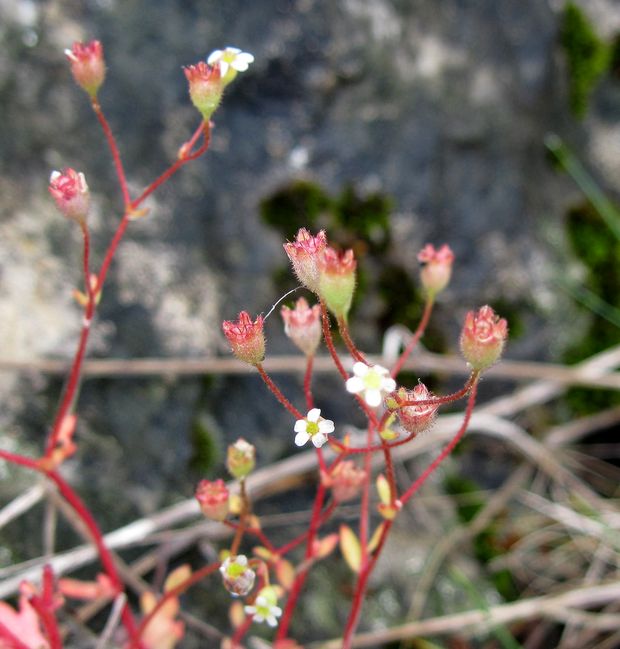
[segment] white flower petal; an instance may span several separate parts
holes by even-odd
[[[366,402],[370,407],[378,407],[381,403],[382,399],[381,390],[366,389],[364,397]]]
[[[327,436],[323,434],[319,433],[316,433],[316,434],[312,436],[312,442],[316,448],[320,448],[326,441],[327,443]]]
[[[223,51],[218,49],[219,50],[214,50],[209,56],[207,59],[207,64],[211,65],[217,61],[222,57],[223,53]]]
[[[234,54],[238,54],[242,53],[242,49],[231,46],[228,46],[225,48],[225,52],[228,53]]]
[[[364,377],[368,372],[370,368],[364,363],[360,362],[356,362],[353,366],[353,372],[356,377]]]
[[[267,618],[267,624],[272,627],[276,627],[278,623],[276,618],[272,615],[269,615]]]
[[[260,613],[256,613],[253,618],[255,622],[261,623],[265,621],[265,617],[261,614]]]
[[[298,446],[302,446],[310,439],[310,435],[306,432],[304,431],[300,431],[302,432],[298,432],[295,438],[295,444]]]
[[[306,419],[311,422],[316,423],[319,421],[321,410],[317,408],[312,408],[308,413]]]
[[[255,615],[257,610],[255,606],[246,605],[244,608],[245,613],[248,615]]]
[[[361,392],[366,388],[363,381],[360,377],[354,376],[356,377],[349,378],[346,382],[346,389],[348,392],[356,394]]]
[[[274,616],[278,617],[282,615],[282,610],[280,607],[276,606],[272,606],[271,608],[271,612]]]
[[[394,379],[390,378],[384,378],[383,380],[382,378],[381,389],[385,392],[391,392],[395,390],[396,388],[396,383]]]
[[[298,433],[302,432],[306,432],[307,428],[307,421],[303,419],[301,420],[297,420],[294,426],[294,432]]]
[[[385,375],[389,374],[389,370],[382,366],[378,365],[374,365],[372,369],[378,374],[381,375]]]
[[[229,63],[223,60],[219,60],[220,73],[221,77],[225,77],[228,71],[229,65]]]
[[[230,65],[234,69],[239,72],[242,72],[247,70],[249,66],[247,62],[242,61],[238,59],[237,59],[233,61],[232,61]]]
[[[328,434],[334,432],[335,428],[334,422],[331,420],[323,420],[318,423],[319,432],[323,434]]]

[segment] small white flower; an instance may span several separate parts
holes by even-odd
[[[269,626],[276,627],[278,623],[277,618],[282,615],[282,609],[277,605],[277,598],[272,587],[267,586],[260,591],[253,605],[244,607],[245,613],[253,616],[253,620],[260,623],[266,621]]]
[[[353,367],[353,372],[354,376],[348,379],[346,383],[346,388],[348,392],[355,394],[363,393],[363,398],[370,407],[377,407],[381,404],[383,395],[394,391],[396,387],[396,383],[389,375],[389,371],[385,368],[379,365],[369,366],[361,362],[356,362]]]
[[[302,446],[311,438],[315,447],[319,448],[328,440],[327,435],[335,430],[334,421],[325,419],[320,416],[320,409],[314,407],[308,413],[305,419],[297,420],[293,429],[297,434],[295,438],[295,445]]]
[[[247,70],[250,64],[255,60],[252,54],[244,52],[238,48],[229,46],[222,50],[215,50],[208,56],[207,63],[210,65],[219,64],[221,77],[226,77],[229,67],[238,72],[242,72]]]

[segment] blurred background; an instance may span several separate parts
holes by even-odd
[[[506,356],[516,360],[577,362],[618,342],[620,271],[617,264],[620,218],[614,207],[620,174],[620,6],[616,0],[441,0],[298,0],[222,1],[122,0],[62,1],[0,0],[0,361],[71,359],[82,317],[70,294],[81,282],[79,232],[59,216],[47,191],[50,170],[71,166],[85,173],[95,204],[92,222],[96,265],[121,215],[121,198],[105,142],[84,94],[73,83],[63,51],[77,40],[100,39],[109,71],[99,98],[119,142],[130,185],[135,194],[169,165],[198,122],[181,67],[206,58],[211,51],[231,44],[255,55],[255,63],[232,84],[214,118],[212,145],[205,157],[186,167],[151,199],[149,216],[132,224],[112,267],[89,350],[90,357],[129,359],[148,357],[187,359],[229,355],[219,324],[245,310],[264,314],[294,283],[281,245],[301,227],[324,228],[333,242],[356,249],[360,270],[360,291],[352,318],[353,336],[367,352],[380,352],[384,330],[397,322],[414,328],[423,307],[416,254],[426,242],[450,244],[456,255],[452,284],[440,298],[425,345],[431,351],[454,354],[465,311],[489,303],[510,322],[511,337]],[[79,457],[68,464],[67,473],[87,501],[104,514],[106,531],[190,496],[198,478],[222,476],[225,446],[242,436],[256,443],[263,465],[293,453],[290,421],[253,375],[168,376],[88,378],[80,392]],[[35,455],[40,450],[62,387],[62,378],[35,370],[19,371],[0,372],[0,431],[3,446]],[[500,443],[482,439],[468,447],[450,485],[455,494],[494,488],[514,466]],[[618,403],[616,391],[575,389],[546,408],[525,414],[521,423],[530,430],[609,409]],[[0,531],[0,567],[42,553],[37,516]],[[316,383],[316,397],[334,419],[356,420],[334,374],[323,374]],[[388,588],[380,590],[372,609],[382,623],[405,618],[409,603]],[[7,501],[30,483],[32,477],[0,465],[2,499]],[[293,354],[276,314],[267,323],[268,354]],[[264,507],[266,513],[301,509],[309,503],[303,490]],[[301,398],[301,375],[291,372],[276,377],[293,400]],[[485,401],[513,388],[509,380],[483,383],[480,396]],[[458,386],[459,377],[438,373],[424,378],[438,391]],[[341,622],[334,613],[318,636],[337,635]],[[510,595],[489,579],[492,598]],[[612,427],[597,442],[609,445],[618,429]]]

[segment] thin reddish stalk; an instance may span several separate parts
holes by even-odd
[[[61,495],[73,509],[86,526],[97,549],[103,567],[117,592],[124,591],[123,584],[118,574],[112,555],[105,545],[102,534],[93,516],[74,490],[64,480],[56,471],[43,469],[39,462],[28,457],[0,450],[0,457],[10,462],[42,473],[55,483]],[[133,617],[129,608],[125,606],[122,617],[125,626],[130,636],[134,637],[136,632]]]
[[[308,355],[306,358],[306,368],[304,376],[304,391],[306,402],[307,409],[310,410],[314,407],[314,402],[311,387],[312,375],[313,367],[314,355]]]
[[[234,634],[231,639],[232,649],[242,649],[240,643],[243,638],[249,630],[252,624],[253,619],[253,615],[246,615],[244,622],[236,629]]]
[[[85,285],[85,289],[88,300],[94,302],[95,298],[91,285],[90,276],[90,239],[88,227],[85,220],[81,225],[83,237],[83,270]]]
[[[287,637],[290,622],[310,567],[309,562],[307,567],[299,571],[291,588],[275,638],[277,642]],[[320,481],[315,498],[313,507],[306,545],[305,558],[307,562],[313,555],[313,546],[320,524],[321,512],[325,494],[325,487]]]
[[[366,359],[356,346],[350,335],[348,324],[344,318],[338,318],[338,327],[343,340],[349,352],[354,359],[367,365],[370,365]]]
[[[92,107],[100,123],[105,135],[113,160],[117,176],[122,193],[125,209],[130,208],[131,201],[125,174],[119,150],[114,136],[97,99],[93,98],[91,102]]]
[[[381,553],[392,525],[394,521],[385,521],[382,530],[378,545],[373,555],[366,563],[363,567],[357,582],[352,604],[351,608],[343,636],[343,640],[342,649],[349,649],[352,645],[353,636],[356,629],[364,600],[366,592],[368,579]]]
[[[367,544],[369,536],[368,530],[369,526],[370,493],[371,471],[371,454],[367,453],[364,457],[364,470],[365,474],[362,488],[362,492],[360,508],[359,533],[360,543],[362,551],[362,565],[365,563],[368,551]],[[373,440],[373,428],[369,424],[367,432],[367,445],[371,447]]]
[[[199,157],[208,150],[210,139],[210,128],[208,123],[202,123],[197,132],[204,132],[205,140],[201,147],[194,152],[188,154],[184,157],[176,161],[171,166],[146,188],[138,198],[133,201],[131,207],[135,209],[152,193],[160,186],[164,183],[183,166],[187,163]],[[196,133],[189,142],[195,141]]]
[[[326,306],[322,299],[320,302],[322,317],[322,327],[324,340],[336,367],[342,378],[346,381],[348,378],[348,374],[341,361],[336,350],[331,333],[329,317]]]
[[[43,600],[37,596],[30,597],[30,602],[42,623],[51,649],[63,649],[63,644],[57,622],[53,613]]]
[[[415,348],[426,329],[433,309],[434,301],[432,297],[429,297],[426,302],[422,318],[417,328],[406,347],[392,369],[391,374],[392,378],[395,378],[399,374],[407,359]]]
[[[79,382],[82,364],[85,352],[95,308],[95,297],[91,287],[90,278],[90,240],[88,228],[84,221],[81,225],[83,240],[83,272],[88,301],[84,310],[84,315],[80,337],[70,373],[68,382],[46,443],[45,455],[49,456],[55,448],[61,425],[64,419],[72,405]]]
[[[152,610],[142,620],[137,630],[136,635],[131,646],[133,649],[137,647],[136,641],[138,641],[148,625],[165,603],[172,598],[177,597],[209,575],[219,568],[221,564],[217,562],[208,565],[195,572],[187,579],[177,586],[163,593]]]
[[[277,553],[277,548],[275,547],[264,533],[263,531],[258,528],[250,527],[246,527],[244,531],[248,534],[250,534],[257,537],[269,551],[273,553]],[[237,530],[240,524],[225,520],[222,523],[233,530]]]
[[[298,420],[305,418],[300,411],[299,411],[292,405],[265,371],[262,365],[258,364],[256,367],[261,377],[267,386],[278,400],[286,409],[290,413]]]
[[[324,340],[332,358],[342,378],[346,381],[349,377],[339,357],[333,341],[333,338],[331,334],[329,317],[325,303],[321,299],[322,324]],[[370,409],[362,398],[358,394],[353,395],[371,423],[377,428],[378,422],[375,413]]]
[[[277,549],[277,555],[284,556],[305,541],[308,535],[309,531],[306,531],[294,539]],[[335,502],[331,502],[322,513],[320,521],[320,526],[322,526],[331,516],[335,510],[337,505]]]
[[[476,399],[478,382],[476,377],[472,385],[463,421],[459,429],[456,434],[450,442],[435,459],[415,481],[403,495],[401,498],[403,505],[415,494],[439,465],[454,449],[463,436],[469,423],[472,414]]]

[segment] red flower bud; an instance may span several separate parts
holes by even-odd
[[[324,231],[320,231],[316,236],[312,236],[306,228],[301,228],[298,232],[295,241],[284,244],[284,248],[293,266],[293,270],[302,284],[315,293],[318,291],[318,284],[319,274],[318,261],[321,254],[327,244],[326,236]]]
[[[417,256],[418,260],[422,265],[421,276],[421,281],[428,294],[433,297],[447,286],[450,279],[454,255],[449,246],[445,244],[437,251],[432,244],[427,244]]]
[[[183,68],[186,77],[189,83],[189,91],[191,100],[194,105],[202,115],[205,121],[208,121],[213,113],[217,108],[221,100],[224,88],[224,84],[222,81],[219,65],[212,66],[202,61],[195,65],[191,65]]]
[[[425,401],[432,400],[434,396],[423,383],[419,383],[411,391],[402,387],[397,391],[393,398],[396,404],[405,403],[409,404],[397,409],[397,415],[402,426],[407,431],[416,435],[425,430],[432,424],[439,406],[430,404],[424,405],[416,405],[415,401]]]
[[[356,279],[355,275],[356,263],[353,250],[349,249],[341,254],[332,248],[326,247],[319,259],[319,295],[337,318],[345,318],[350,308],[354,292]]]
[[[50,183],[48,188],[56,203],[58,209],[65,217],[83,224],[90,209],[90,193],[83,173],[79,173],[69,167],[62,172],[57,171],[53,171],[50,177]]]
[[[498,317],[490,306],[483,306],[477,313],[471,311],[467,313],[461,335],[460,340],[461,352],[474,371],[484,370],[494,364],[500,358],[508,333],[507,320]]]
[[[95,97],[105,78],[106,69],[103,54],[103,47],[99,41],[94,40],[86,44],[77,42],[73,44],[72,48],[65,50],[65,54],[70,61],[72,73],[77,84],[92,97]]]
[[[356,497],[360,490],[364,482],[367,473],[362,469],[356,466],[354,462],[350,460],[345,460],[337,464],[330,474],[322,474],[322,482],[327,487],[331,487],[333,497],[336,502],[342,502],[350,500]]]
[[[319,305],[314,305],[311,309],[304,297],[300,297],[297,302],[294,309],[283,306],[281,310],[281,315],[284,321],[285,329],[285,333],[302,352],[309,356],[314,354],[320,342],[322,333],[321,324],[321,310]]]
[[[206,480],[201,480],[196,489],[195,496],[199,503],[203,514],[208,518],[218,521],[223,521],[229,513],[229,492],[223,480],[219,479],[213,482]]]
[[[265,354],[265,342],[263,330],[263,317],[259,315],[254,323],[247,312],[243,311],[239,314],[238,322],[228,321],[224,321],[222,325],[223,331],[231,347],[232,351],[237,358],[252,365],[260,364],[264,358]]]

